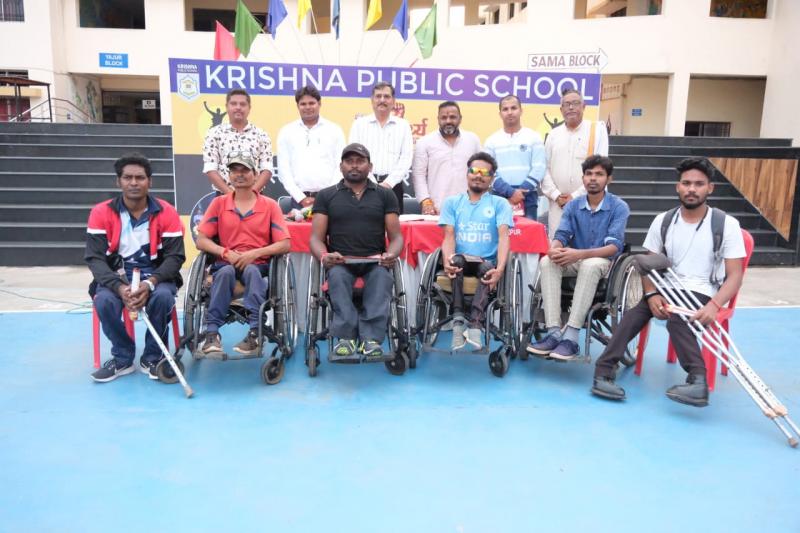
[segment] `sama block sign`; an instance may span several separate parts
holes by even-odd
[[[99,66],[109,68],[128,68],[128,53],[109,53],[99,52]]]

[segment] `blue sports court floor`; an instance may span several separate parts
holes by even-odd
[[[58,313],[0,314],[3,348],[0,359],[0,531],[108,531],[475,532],[587,531],[598,532],[800,532],[800,455],[759,411],[732,377],[720,378],[710,408],[697,409],[672,403],[663,391],[685,377],[678,366],[665,364],[666,332],[661,324],[653,329],[642,378],[627,372],[618,377],[630,397],[624,405],[590,397],[591,365],[512,361],[509,374],[500,380],[490,374],[485,357],[431,355],[403,377],[392,377],[382,365],[336,366],[323,362],[318,378],[308,378],[300,352],[290,360],[282,383],[269,387],[261,383],[260,360],[235,362],[187,361],[187,376],[197,396],[186,401],[179,386],[151,382],[138,372],[104,385],[91,383],[90,315]],[[800,362],[797,331],[799,308],[738,309],[731,329],[743,354],[800,421]],[[245,330],[230,325],[222,331],[226,347],[238,341]]]

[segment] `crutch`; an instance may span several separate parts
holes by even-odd
[[[150,333],[156,341],[182,386],[187,398],[191,398],[194,392],[185,379],[168,349],[164,344],[161,337],[152,324],[144,307],[139,311],[129,311],[131,319],[135,321],[140,315],[143,320]],[[137,292],[140,282],[140,273],[138,268],[133,270],[131,285],[131,292]]]
[[[670,261],[664,255],[639,255],[636,259],[640,272],[646,274],[659,292],[668,301],[668,311],[681,317],[702,344],[711,351],[720,362],[726,366],[735,378],[766,416],[773,421],[788,440],[790,446],[797,447],[800,430],[788,415],[788,409],[782,404],[771,390],[749,365],[739,351],[730,335],[718,322],[714,321],[714,328],[706,328],[698,321],[690,319],[703,305],[683,284],[672,269]],[[663,271],[663,275],[657,271]]]

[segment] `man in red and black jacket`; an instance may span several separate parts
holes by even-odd
[[[94,278],[89,289],[104,332],[112,343],[111,358],[92,374],[92,380],[99,382],[107,382],[134,371],[135,344],[126,332],[121,316],[124,307],[130,312],[145,307],[152,324],[166,342],[168,324],[177,290],[182,284],[180,269],[185,259],[182,224],[175,208],[171,204],[148,194],[153,180],[150,161],[140,154],[128,154],[117,160],[114,165],[121,195],[96,205],[89,215],[85,259]],[[141,371],[156,380],[155,367],[163,356],[157,343],[148,331],[139,365]],[[139,269],[142,281],[137,291],[131,291],[130,282],[134,269]]]

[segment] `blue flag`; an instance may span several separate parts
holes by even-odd
[[[283,0],[270,0],[269,3],[266,26],[268,32],[274,40],[277,28],[287,16],[287,11]]]
[[[340,0],[334,0],[333,6],[332,19],[332,24],[335,30],[336,40],[340,39],[339,38],[340,22]]]
[[[404,41],[408,40],[409,19],[408,10],[408,0],[403,0],[393,20],[392,26],[399,31]]]

